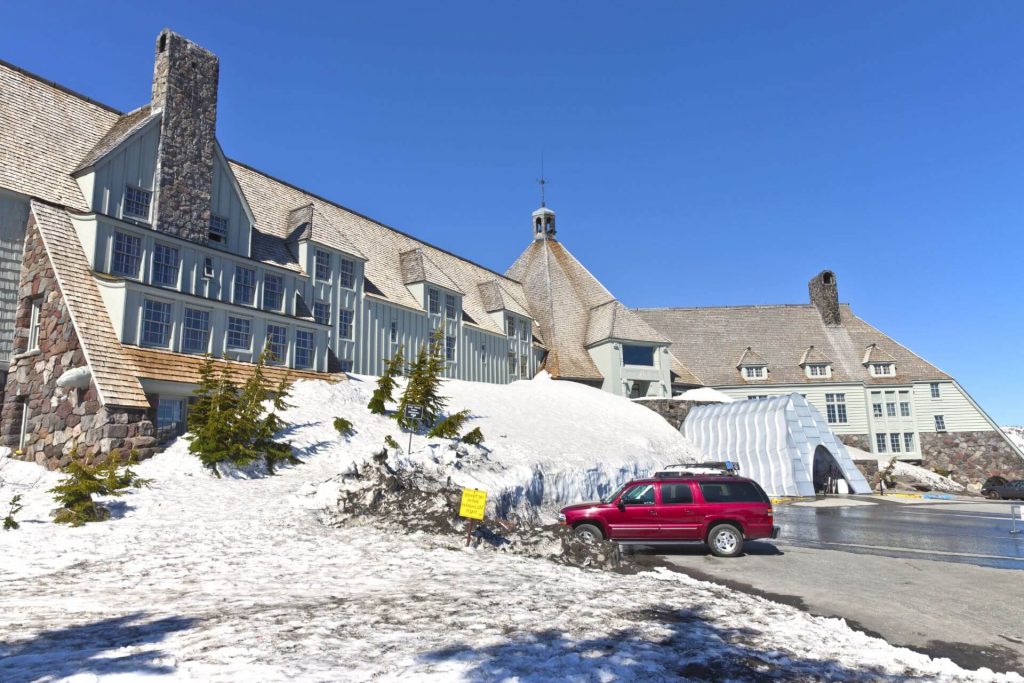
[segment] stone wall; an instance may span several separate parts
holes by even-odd
[[[873,452],[871,438],[869,434],[835,434],[842,441],[844,445],[854,447],[869,453]]]
[[[0,412],[0,442],[14,451],[18,449],[24,411],[28,411],[25,448],[14,457],[33,461],[53,469],[67,465],[74,455],[88,463],[105,459],[112,450],[118,449],[122,458],[127,458],[131,450],[137,450],[140,458],[154,454],[156,443],[154,426],[150,415],[140,410],[129,411],[102,406],[94,383],[79,387],[57,387],[57,380],[65,371],[86,366],[85,357],[38,231],[31,219],[27,231],[19,292],[12,360],[5,385],[3,406]],[[40,301],[39,331],[37,349],[27,350],[33,301]]]
[[[1012,448],[1003,435],[995,430],[971,432],[919,433],[923,467],[931,469],[939,468],[950,470],[952,478],[958,482],[976,489],[988,476],[1001,475],[1009,479],[1024,478],[1024,461]]]
[[[686,401],[671,399],[640,399],[635,401],[637,404],[645,406],[665,418],[674,428],[679,429],[685,420],[689,412],[695,407],[703,405],[713,405],[717,403],[713,402],[693,401]]]

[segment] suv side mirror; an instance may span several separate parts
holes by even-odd
[[[624,502],[620,500],[620,501],[617,502],[616,506],[620,511],[624,512],[626,508],[626,506]]]

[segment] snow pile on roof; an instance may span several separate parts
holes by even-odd
[[[722,392],[710,387],[701,387],[699,388],[691,389],[673,397],[673,400],[729,403],[737,400]]]

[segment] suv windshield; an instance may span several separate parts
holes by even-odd
[[[623,489],[627,486],[628,482],[618,486],[611,492],[605,496],[600,499],[600,502],[605,503],[610,503],[616,499]]]

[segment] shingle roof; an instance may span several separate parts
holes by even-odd
[[[814,305],[794,305],[702,308],[637,309],[637,313],[655,328],[673,340],[672,352],[710,386],[731,386],[748,384],[736,367],[736,362],[748,345],[757,350],[771,368],[771,384],[809,384],[817,382],[854,382],[889,384],[896,382],[950,379],[948,375],[856,316],[847,304],[841,304],[842,325],[826,327]],[[895,376],[873,378],[862,364],[864,349],[872,343],[893,356],[897,366]],[[799,364],[810,344],[832,361],[832,378],[808,378]],[[763,380],[749,384],[765,385]]]
[[[418,247],[402,252],[398,255],[404,284],[425,283],[432,283],[458,293],[464,293],[455,282],[450,279],[440,267],[435,264],[424,252],[422,248]]]
[[[360,258],[365,258],[358,248],[347,239],[342,231],[331,223],[323,213],[311,202],[288,211],[288,227],[284,234],[284,239],[291,243],[306,239],[337,248],[347,253]]]
[[[141,377],[149,379],[176,382],[199,383],[199,370],[206,358],[200,356],[181,354],[168,351],[129,346],[123,346],[124,352],[140,369]],[[270,382],[276,383],[287,377],[292,380],[313,379],[335,382],[346,380],[345,374],[329,374],[310,371],[291,369],[267,365],[263,372]],[[254,367],[251,363],[230,360],[214,359],[215,366],[219,368],[225,367],[239,373],[238,377],[246,378]]]
[[[46,249],[85,356],[91,370],[102,403],[120,406],[149,408],[149,403],[138,379],[138,370],[126,354],[116,335],[85,255],[69,217],[64,210],[38,201],[31,201],[32,213]]]
[[[876,343],[872,343],[864,349],[862,364],[866,366],[872,363],[892,363],[897,362],[896,358],[890,353],[879,347]]]
[[[668,344],[669,340],[618,301],[613,299],[591,309],[585,343],[589,345],[609,339],[652,342],[662,344]]]
[[[145,127],[152,121],[160,119],[161,113],[150,113],[150,105],[148,104],[122,116],[112,125],[95,146],[76,167],[74,173],[94,165],[114,150],[135,133]]]
[[[769,364],[766,359],[750,347],[747,347],[742,353],[737,364],[737,367],[750,366],[765,366]]]
[[[800,366],[815,364],[831,364],[832,360],[813,345],[810,345],[805,351],[800,361]]]

